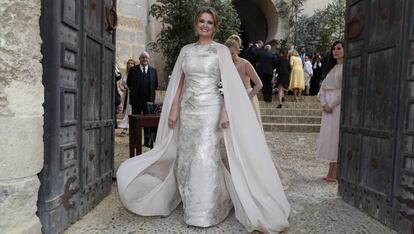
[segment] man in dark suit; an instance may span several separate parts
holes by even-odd
[[[264,48],[264,50],[260,50],[258,54],[257,66],[256,67],[257,72],[262,81],[263,85],[262,92],[264,101],[269,102],[273,101],[272,100],[272,85],[273,71],[277,64],[277,62],[276,58],[271,52],[271,46],[267,44]]]
[[[263,47],[263,42],[260,40],[258,40],[255,44],[251,44],[247,49],[243,51],[242,55],[242,59],[243,58],[247,60],[252,64],[254,68],[256,68],[256,64],[258,57],[259,50]]]
[[[128,74],[127,81],[127,85],[130,92],[130,103],[132,107],[132,114],[149,114],[147,102],[155,102],[155,91],[158,85],[157,70],[149,65],[149,53],[145,52],[142,52],[139,57],[139,64],[131,68]],[[148,128],[144,128],[144,146],[151,147],[150,137],[150,133]]]
[[[303,66],[305,62],[305,58],[307,55],[306,50],[306,46],[305,48],[304,46],[300,48],[300,56]]]

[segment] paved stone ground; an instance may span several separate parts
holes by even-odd
[[[284,233],[290,234],[313,233],[326,233],[391,234],[396,233],[372,218],[342,201],[337,195],[337,183],[327,183],[321,179],[327,170],[327,165],[314,159],[318,134],[312,133],[266,133],[266,138],[273,154],[290,179],[288,188],[286,192],[292,208],[290,219],[290,229]],[[208,228],[201,228],[189,227],[182,221],[183,211],[180,205],[169,217],[142,217],[134,214],[124,209],[118,198],[116,183],[114,183],[111,194],[107,197],[94,209],[82,219],[65,231],[66,234],[89,233],[120,233],[124,234],[155,233],[247,233],[232,212],[224,222],[214,227]],[[116,137],[115,162],[115,168],[128,157],[128,137]],[[120,131],[116,130],[116,135],[119,136]]]

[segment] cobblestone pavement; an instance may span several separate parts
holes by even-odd
[[[286,192],[292,208],[290,219],[290,229],[284,233],[294,234],[307,233],[329,233],[390,234],[396,233],[372,218],[342,201],[337,195],[337,183],[327,183],[321,179],[327,170],[327,165],[314,159],[318,134],[310,133],[266,133],[266,138],[273,154],[283,169],[289,176],[289,187]],[[169,217],[142,217],[127,211],[119,201],[116,184],[114,183],[111,194],[106,198],[86,216],[66,230],[64,234],[91,233],[120,233],[124,234],[155,233],[247,233],[242,226],[236,219],[232,212],[225,221],[218,225],[210,228],[201,228],[189,227],[182,221],[183,211],[180,205]],[[119,137],[120,130],[116,130],[115,168],[128,157],[128,137]]]

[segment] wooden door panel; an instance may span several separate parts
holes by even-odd
[[[103,1],[101,0],[86,0],[85,15],[85,22],[86,30],[92,34],[99,36],[103,35],[102,34],[103,22]]]
[[[344,125],[348,128],[356,128],[360,127],[361,116],[362,110],[362,103],[364,92],[363,93],[364,88],[363,84],[363,70],[362,57],[358,56],[351,59],[347,60],[346,69],[346,74],[349,74],[348,79],[343,88],[345,95],[351,99],[346,102],[343,107],[343,111],[347,113],[344,117],[343,121]]]
[[[367,35],[368,29],[368,16],[369,10],[367,1],[359,1],[355,3],[348,3],[347,23],[346,32],[347,40],[348,52],[347,56],[351,57],[356,56],[362,54],[365,46],[364,41]]]
[[[395,105],[397,81],[400,77],[395,76],[395,68],[397,65],[395,62],[395,49],[391,48],[390,49],[382,50],[368,54],[367,63],[367,71],[365,93],[365,112],[363,117],[364,119],[364,127],[370,129],[390,133],[394,131],[397,106]]]
[[[103,103],[113,103],[112,105],[106,105],[102,107],[102,119],[104,120],[113,119],[114,108],[113,98],[112,100],[112,95],[111,95],[115,87],[114,88],[113,75],[114,77],[113,70],[114,59],[115,54],[113,50],[106,48],[104,48],[104,58],[105,64],[103,64],[102,88],[102,92],[101,99]]]
[[[370,29],[369,38],[369,46],[378,46],[378,44],[383,45],[388,45],[393,44],[401,38],[397,36],[391,36],[398,34],[400,29],[401,28],[396,26],[401,23],[402,11],[401,0],[392,0],[394,1],[386,0],[376,0],[374,1],[370,1],[370,15],[371,13],[369,24]]]
[[[85,58],[85,65],[84,69],[85,71],[83,81],[83,88],[84,94],[83,96],[85,105],[83,110],[86,121],[99,121],[101,117],[100,114],[101,114],[100,109],[101,108],[100,101],[100,92],[102,79],[101,78],[101,71],[102,61],[101,50],[101,46],[98,42],[91,38],[87,36],[85,46],[85,52],[87,56]]]
[[[111,171],[113,167],[113,147],[114,138],[113,131],[113,127],[114,126],[110,125],[103,128],[103,141],[101,145],[101,160],[100,158],[101,173],[100,171],[101,176],[105,176],[105,174]]]
[[[42,0],[41,28],[43,61],[43,82],[45,89],[45,116],[44,139],[45,159],[44,167],[39,177],[41,181],[41,187],[39,191],[38,213],[42,223],[42,232],[47,233],[62,233],[64,229],[87,213],[94,207],[110,192],[113,172],[114,110],[114,84],[115,30],[102,31],[106,26],[104,10],[106,6],[116,9],[116,0]]]
[[[390,197],[392,192],[393,155],[392,146],[392,142],[388,139],[383,139],[376,137],[364,136],[362,138],[361,161],[361,172],[359,180],[359,185],[372,190],[373,190],[386,197]]]
[[[359,151],[360,143],[360,137],[358,134],[344,133],[342,137],[342,141],[341,144],[343,145],[341,154],[347,157],[341,161],[340,168],[341,173],[340,177],[348,182],[355,183],[357,182],[360,169],[359,163],[360,161],[360,149]]]
[[[100,177],[99,163],[100,153],[101,155],[100,148],[101,143],[100,140],[100,128],[93,128],[85,130],[83,145],[84,150],[82,156],[82,172],[84,173],[83,180],[86,188],[90,186]]]
[[[346,55],[342,102],[341,123],[341,136],[339,156],[339,194],[348,202],[382,222],[403,233],[414,233],[414,106],[414,93],[413,89],[414,65],[414,2],[410,0],[347,0],[346,33]]]

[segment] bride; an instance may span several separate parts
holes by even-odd
[[[202,7],[196,14],[194,26],[198,38],[197,42],[183,47],[176,62],[165,97],[157,134],[156,144],[152,150],[122,163],[117,172],[118,188],[121,201],[128,210],[143,216],[167,216],[183,201],[184,221],[189,225],[201,227],[213,226],[223,221],[234,205],[236,217],[250,233],[255,230],[267,233],[277,233],[287,228],[290,206],[285,195],[258,120],[252,105],[245,105],[250,101],[227,47],[213,41],[213,35],[218,30],[217,13],[212,7]],[[220,143],[224,138],[226,155],[220,155]],[[220,94],[218,84],[221,80],[223,88],[223,95]],[[222,161],[228,161],[227,167]]]

